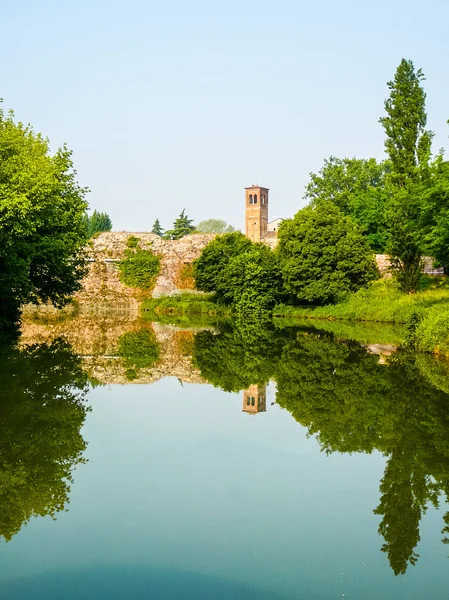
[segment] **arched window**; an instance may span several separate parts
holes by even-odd
[[[249,195],[249,204],[253,204],[253,195]]]
[[[247,406],[250,406],[251,400],[251,398],[249,397],[247,397]]]
[[[261,204],[264,205],[265,203],[265,198],[266,198],[264,194],[262,195],[261,196]]]
[[[257,194],[254,194],[254,204],[257,204]]]
[[[253,397],[251,397],[251,406],[255,406],[255,398]]]

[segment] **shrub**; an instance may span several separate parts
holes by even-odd
[[[129,237],[126,244],[127,248],[128,248],[132,249],[137,248],[139,241],[140,243],[140,238],[137,237],[132,235],[132,236]]]
[[[137,249],[134,251],[130,249],[125,252],[125,258],[118,264],[120,281],[127,286],[147,291],[153,288],[157,277],[160,271],[160,258],[150,250]]]

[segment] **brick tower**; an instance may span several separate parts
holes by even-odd
[[[252,385],[247,389],[243,391],[243,406],[242,410],[247,413],[254,414],[266,411],[266,386]]]
[[[255,185],[245,189],[245,232],[247,237],[254,242],[260,242],[262,237],[267,232],[268,216],[268,195],[269,189]]]

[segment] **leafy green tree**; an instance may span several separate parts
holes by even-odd
[[[223,274],[226,279],[227,295],[232,298],[232,302],[237,312],[241,316],[260,318],[264,312],[270,311],[283,297],[283,289],[282,278],[277,255],[269,248],[261,244],[253,244],[253,246],[244,252],[231,258]]]
[[[65,304],[72,293],[80,288],[80,282],[86,272],[85,251],[86,233],[84,216],[87,205],[85,198],[87,190],[80,187],[76,180],[70,151],[65,147],[58,150],[54,156],[50,155],[48,140],[37,134],[28,126],[15,122],[13,113],[6,114],[0,108],[0,328],[9,327],[18,320],[20,305],[26,302],[51,302],[59,307]]]
[[[373,254],[359,228],[349,217],[344,215],[333,203],[323,201],[312,207],[307,207],[301,210],[291,219],[284,220],[279,228],[279,242],[278,251],[285,290],[300,301],[319,303],[333,302],[344,293],[357,290],[378,277],[378,273]]]
[[[379,119],[386,132],[385,148],[392,166],[389,176],[390,207],[389,216],[391,224],[390,242],[388,252],[392,258],[392,270],[395,274],[402,289],[408,292],[415,292],[418,286],[422,251],[416,229],[416,201],[421,192],[419,185],[428,175],[428,171],[433,133],[426,129],[427,117],[425,106],[426,95],[421,83],[425,78],[421,69],[416,71],[412,61],[403,59],[396,71],[394,80],[387,83],[391,95],[385,101],[386,116]]]
[[[223,220],[219,219],[207,219],[209,220],[204,220],[198,223],[195,230],[199,233],[216,233],[218,234],[231,233],[235,231],[235,229],[232,225],[228,224]]]
[[[33,517],[49,515],[53,517],[67,506],[69,501],[70,485],[73,481],[72,473],[75,466],[86,461],[83,456],[86,445],[81,433],[88,409],[85,399],[88,388],[87,377],[81,368],[80,359],[73,354],[69,345],[60,339],[49,344],[33,345],[21,350],[8,346],[0,347],[0,375],[2,383],[0,402],[0,534],[7,542]]]
[[[156,219],[152,227],[152,228],[151,232],[161,237],[163,236],[163,229],[160,224],[159,219]]]
[[[433,257],[439,266],[445,266],[447,271],[449,264],[449,162],[445,160],[441,152],[431,164],[429,170],[429,176],[420,191],[416,229],[418,233],[420,247],[429,255]]]
[[[193,220],[189,219],[185,213],[185,209],[183,209],[178,218],[174,221],[173,225],[173,229],[166,231],[164,235],[166,239],[176,240],[180,239],[185,236],[190,234],[195,231],[195,227],[193,224]]]
[[[210,292],[215,292],[218,298],[228,303],[232,302],[234,298],[232,291],[228,287],[227,268],[231,259],[243,253],[253,247],[252,243],[246,236],[239,232],[235,232],[218,236],[214,239],[205,247],[200,256],[193,264],[193,272],[197,289],[201,291]]]
[[[339,159],[331,156],[324,164],[318,174],[310,173],[310,183],[306,186],[305,197],[313,206],[322,201],[329,201],[335,204],[343,213],[352,217],[364,233],[371,248],[377,252],[384,252],[388,237],[388,230],[386,212],[387,196],[385,190],[385,177],[389,167],[386,162],[379,163],[374,159]]]
[[[95,210],[90,217],[86,212],[85,218],[87,231],[87,237],[90,238],[94,235],[101,232],[111,231],[112,227],[112,222],[109,216],[106,212],[101,213]]]

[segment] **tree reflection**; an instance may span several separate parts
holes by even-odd
[[[382,452],[387,458],[384,476],[380,484],[381,499],[374,513],[381,516],[379,532],[384,538],[382,549],[387,555],[395,575],[405,573],[409,564],[414,565],[418,558],[416,547],[420,539],[419,528],[420,519],[429,503],[438,506],[438,498],[442,492],[448,497],[449,487],[449,397],[443,375],[444,367],[400,348],[386,365],[379,363],[378,356],[368,353],[364,347],[355,341],[337,341],[332,334],[296,328],[279,331],[264,327],[248,336],[245,329],[229,326],[217,335],[207,332],[196,335],[194,361],[206,379],[228,391],[245,389],[252,384],[264,384],[271,378],[277,381],[277,402],[316,437],[326,452]],[[449,543],[449,513],[444,517],[443,542]]]
[[[0,379],[2,383],[2,394],[0,400],[0,536],[9,541],[32,516],[54,516],[68,504],[73,467],[85,461],[81,455],[87,446],[80,432],[88,409],[85,404],[85,396],[88,388],[87,379],[80,366],[80,361],[72,352],[69,345],[65,341],[57,340],[50,344],[34,345],[24,349],[8,346],[0,346]]]

